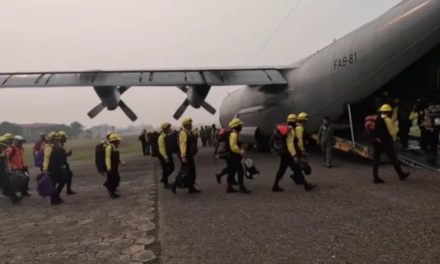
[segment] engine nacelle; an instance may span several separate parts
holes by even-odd
[[[187,88],[187,98],[190,105],[195,108],[200,108],[205,100],[209,92],[211,87],[206,85],[200,85],[198,86],[191,86]]]
[[[114,110],[119,106],[120,98],[120,93],[117,86],[94,86],[94,89],[97,94],[102,102],[103,105],[109,110]]]

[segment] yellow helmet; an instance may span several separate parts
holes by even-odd
[[[121,137],[117,134],[116,133],[112,133],[109,137],[109,141],[111,142],[120,141],[121,139]]]
[[[56,133],[61,137],[64,138],[68,139],[66,138],[68,138],[67,133],[63,131],[60,131]]]
[[[2,136],[5,138],[5,141],[10,140],[12,140],[14,138],[13,134],[10,133],[6,133]]]
[[[106,137],[108,138],[114,133],[116,133],[114,131],[110,131],[106,133]]]
[[[293,113],[289,115],[287,119],[287,122],[296,122],[297,120],[297,115]]]
[[[60,136],[55,132],[51,132],[47,134],[46,137],[47,140],[56,139],[60,138]]]
[[[6,139],[4,136],[0,136],[0,143],[4,143],[6,140]]]
[[[165,122],[161,124],[161,129],[163,130],[167,129],[171,127],[171,124],[167,122]]]
[[[304,121],[308,119],[308,114],[305,112],[301,112],[298,116],[298,120]]]
[[[385,104],[381,106],[379,110],[381,112],[390,112],[392,111],[392,107],[388,104]]]
[[[183,118],[182,123],[182,125],[187,125],[192,124],[192,119],[188,117],[184,117],[186,118]]]
[[[229,123],[229,127],[231,128],[235,128],[241,125],[242,125],[242,123],[240,119],[236,118],[235,118]]]

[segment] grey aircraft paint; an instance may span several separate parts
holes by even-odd
[[[338,119],[343,113],[345,104],[361,101],[370,95],[415,61],[440,43],[440,1],[434,0],[414,0],[402,2],[374,20],[348,34],[321,50],[297,63],[293,68],[282,70],[283,74],[288,81],[288,85],[259,86],[247,86],[235,91],[224,98],[220,110],[220,117],[222,125],[226,125],[234,116],[241,118],[245,126],[258,128],[262,134],[269,135],[276,123],[283,122],[289,113],[308,112],[310,117],[307,128],[312,131],[317,129],[323,115]],[[255,131],[249,128],[249,134]]]

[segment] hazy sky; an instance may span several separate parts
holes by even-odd
[[[59,70],[123,69],[127,70],[216,66],[286,65],[294,62],[312,53],[374,18],[399,2],[399,0],[244,0],[80,0],[0,0],[0,72]],[[85,114],[100,101],[91,87],[73,88],[40,88],[6,89],[0,91],[2,101],[0,105],[1,121],[7,120],[18,123],[30,123],[35,121],[68,123],[78,121],[88,126],[104,123],[114,124],[118,126],[132,124],[119,109],[112,112],[105,110],[92,121]],[[185,98],[184,94],[175,87],[134,87],[121,97],[140,117],[134,124],[158,124],[165,120],[172,121],[172,114]],[[206,100],[218,108],[225,93],[237,87],[213,87]],[[185,114],[200,122],[210,122],[218,120],[218,116],[211,116],[203,110],[188,109]],[[293,9],[291,16],[286,15]]]

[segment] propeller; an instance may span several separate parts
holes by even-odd
[[[176,119],[180,119],[180,118],[186,110],[189,105],[193,106],[194,108],[198,108],[202,107],[211,114],[216,114],[216,109],[204,100],[205,99],[210,89],[210,86],[194,86],[190,87],[182,86],[178,86],[179,89],[187,95],[187,97],[179,107],[176,111],[173,116]]]
[[[120,86],[108,87],[98,86],[94,87],[95,91],[101,99],[101,103],[100,103],[88,112],[88,117],[92,118],[96,117],[106,106],[109,110],[113,110],[117,107],[120,107],[121,109],[130,120],[133,121],[137,120],[137,116],[123,101],[119,99],[121,95],[127,91],[131,86]]]

